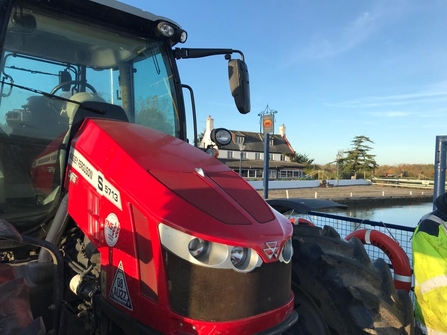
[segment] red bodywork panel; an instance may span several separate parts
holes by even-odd
[[[31,173],[35,189],[42,194],[49,195],[54,189],[55,178],[57,166],[59,162],[59,151],[63,140],[66,134],[62,132],[62,134],[49,144],[43,152],[39,155],[35,159],[32,164]],[[59,184],[60,179],[56,180]]]
[[[265,263],[279,261],[275,258],[269,259],[264,252],[267,242],[276,241],[281,248],[292,235],[292,226],[285,217],[273,211],[257,192],[252,187],[226,166],[202,151],[172,136],[134,124],[107,120],[87,119],[73,140],[65,185],[69,192],[68,212],[100,252],[102,272],[102,296],[115,307],[144,324],[150,325],[163,333],[176,333],[187,330],[187,325],[194,325],[196,330],[190,333],[206,334],[219,331],[230,334],[253,334],[272,327],[282,322],[293,310],[293,294],[287,304],[273,311],[245,319],[219,323],[190,320],[171,311],[168,302],[169,288],[158,229],[158,225],[162,223],[185,233],[214,242],[236,246],[240,245],[254,249]],[[128,288],[128,297],[125,292],[113,291],[124,281]]]

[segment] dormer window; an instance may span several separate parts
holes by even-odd
[[[242,136],[236,135],[236,143],[244,143],[245,138],[243,137],[245,136]]]

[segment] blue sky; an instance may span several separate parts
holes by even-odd
[[[249,0],[210,1],[206,0],[178,0],[164,1],[124,0],[123,2],[174,20],[188,32],[188,41],[179,47],[212,47],[237,49],[243,51],[250,73],[251,97],[251,114],[240,115],[235,107],[229,90],[226,63],[222,56],[178,61],[182,82],[194,87],[199,131],[204,130],[206,118],[210,115],[214,118],[215,126],[236,130],[259,131],[259,113],[268,108],[277,111],[275,129],[276,134],[280,125],[285,123],[287,136],[296,152],[306,154],[319,165],[334,161],[338,150],[348,150],[354,137],[360,135],[368,136],[374,143],[372,151],[379,165],[408,163],[434,164],[436,135],[447,135],[447,40],[445,33],[447,26],[447,2],[441,0],[423,1],[397,0],[357,1],[287,0],[283,1]]]

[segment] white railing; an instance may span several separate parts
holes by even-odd
[[[372,180],[373,184],[381,185],[386,186],[390,186],[410,188],[431,189],[435,188],[434,187],[434,180],[409,179],[395,178],[373,178]]]
[[[285,181],[278,181],[269,181],[268,186],[269,189],[285,189],[308,188],[312,188],[319,187],[322,181],[318,180],[299,180],[293,181],[289,180]],[[339,180],[326,180],[327,184],[335,186],[343,186],[366,185],[371,185],[371,180],[365,180],[361,179],[355,180],[341,179]],[[256,181],[247,181],[251,186],[257,190],[263,190],[263,182],[261,179]]]

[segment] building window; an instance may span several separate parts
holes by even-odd
[[[242,136],[236,136],[236,143],[244,143],[244,137]]]
[[[270,153],[269,156],[269,160],[274,160],[274,155]]]
[[[261,158],[261,153],[257,152],[255,152],[255,158],[256,160],[260,160]]]
[[[227,151],[227,158],[233,158],[234,156],[234,155],[233,151]]]
[[[279,173],[279,178],[284,179],[297,179],[301,177],[302,175],[302,171],[298,170],[280,170]]]
[[[246,152],[241,152],[240,155],[241,155],[241,159],[246,159],[247,157],[246,158],[247,154]]]
[[[281,154],[283,155],[280,155],[280,161],[285,161],[285,155]]]

